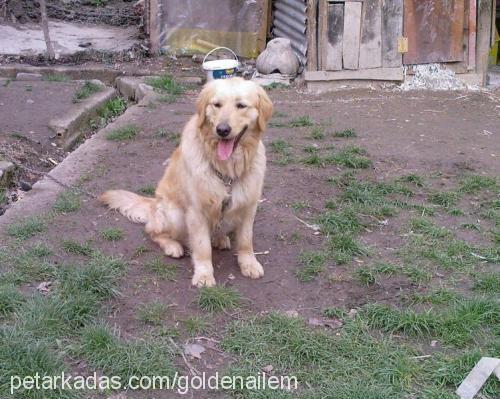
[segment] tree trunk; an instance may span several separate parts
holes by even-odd
[[[50,40],[49,31],[49,27],[47,14],[46,7],[46,0],[39,0],[40,9],[41,15],[41,24],[44,36],[45,42],[46,42],[48,58],[52,60],[56,57],[55,56],[54,49]]]

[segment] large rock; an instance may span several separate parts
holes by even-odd
[[[266,49],[258,56],[256,65],[258,72],[266,75],[278,72],[282,74],[294,76],[298,73],[299,67],[299,61],[292,49],[290,40],[285,38],[277,38],[272,40],[268,43]]]

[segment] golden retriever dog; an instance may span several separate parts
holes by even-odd
[[[164,174],[157,187],[154,198],[146,198],[131,192],[120,190],[107,191],[99,198],[102,202],[115,209],[134,222],[144,223],[146,231],[154,242],[158,243],[166,255],[176,258],[184,255],[184,245],[190,248],[194,271],[192,284],[198,287],[215,285],[212,257],[212,246],[219,249],[230,249],[231,243],[228,234],[233,233],[239,267],[243,275],[255,279],[264,276],[263,267],[255,256],[253,246],[253,225],[258,202],[261,196],[266,166],[265,150],[261,137],[272,114],[273,106],[265,90],[253,82],[238,78],[210,81],[202,90],[197,101],[197,110],[186,125],[182,133],[181,142],[170,158]]]

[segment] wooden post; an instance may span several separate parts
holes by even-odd
[[[318,70],[318,50],[317,39],[317,16],[318,0],[307,0],[307,39],[308,43],[307,56],[307,70],[313,71],[314,70]]]
[[[469,0],[469,9],[468,28],[469,32],[468,43],[468,70],[474,70],[476,66],[476,30],[477,8],[477,4],[476,0]]]
[[[155,56],[159,54],[160,48],[160,32],[159,3],[158,5],[159,0],[150,0],[150,5],[149,9],[150,13],[149,15],[150,29],[150,49],[151,55]]]
[[[47,14],[46,7],[46,0],[39,0],[40,9],[41,15],[41,26],[43,31],[44,37],[44,39],[46,43],[48,58],[51,60],[55,59],[55,54],[54,49],[51,42],[49,32],[49,27]]]
[[[493,4],[493,0],[478,0],[477,7],[477,37],[476,60],[476,73],[481,75],[482,86],[486,84],[486,79],[487,75],[489,54],[490,49],[491,31]]]

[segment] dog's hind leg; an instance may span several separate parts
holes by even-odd
[[[158,234],[150,233],[151,239],[159,245],[162,249],[166,255],[175,258],[179,258],[184,255],[184,251],[183,247],[181,243],[169,237],[168,233],[162,233]]]

